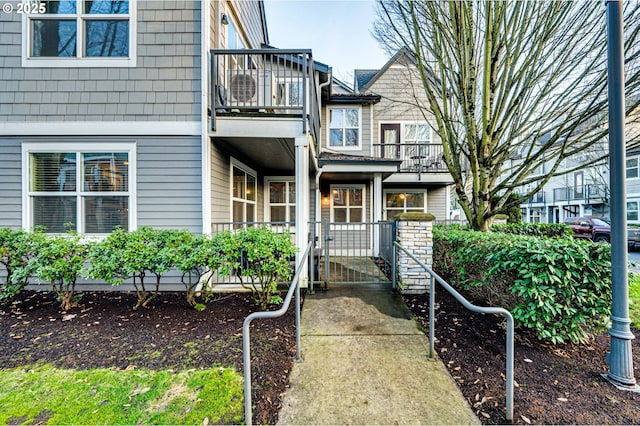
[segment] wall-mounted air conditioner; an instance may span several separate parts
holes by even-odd
[[[228,73],[228,94],[227,98],[230,105],[245,106],[268,107],[275,104],[275,90],[276,88],[275,79],[271,72],[267,71],[249,70],[230,70]]]

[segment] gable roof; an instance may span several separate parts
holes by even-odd
[[[354,72],[354,87],[357,92],[361,87],[367,84],[374,76],[378,71],[377,69],[355,69]]]
[[[383,67],[376,71],[374,70],[356,70],[356,85],[355,90],[360,93],[364,92],[368,89],[395,63],[402,59],[408,60],[414,65],[416,62],[414,57],[409,50],[403,47],[395,53]],[[361,71],[360,75],[363,81],[363,84],[358,84],[357,77],[358,76],[357,71]],[[375,71],[371,76],[367,78],[368,72]]]

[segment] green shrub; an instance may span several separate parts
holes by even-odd
[[[570,226],[560,223],[549,224],[539,223],[532,223],[520,222],[522,223],[495,224],[490,227],[491,231],[495,232],[519,235],[524,235],[554,238],[568,238],[574,236]]]
[[[51,284],[52,288],[61,304],[61,308],[66,311],[76,306],[79,298],[75,290],[77,280],[83,268],[89,247],[89,243],[83,242],[80,236],[73,232],[70,232],[66,235],[32,234],[34,245],[35,254],[29,261],[28,270],[32,270],[39,282],[47,282]]]
[[[0,264],[4,268],[5,274],[4,281],[0,283],[0,307],[9,305],[13,299],[29,282],[30,277],[33,275],[33,263],[29,263],[35,252],[33,244],[32,234],[23,230],[17,230],[9,228],[0,228]]]
[[[208,272],[217,270],[223,262],[219,252],[212,239],[203,235],[199,236],[186,232],[182,232],[179,237],[170,248],[173,252],[174,259],[172,263],[176,268],[182,272],[182,276],[181,281],[185,287],[187,301],[190,305],[199,310],[204,309],[205,305],[196,301],[196,289],[200,283],[206,292],[210,278],[201,283]]]
[[[290,261],[296,253],[296,249],[288,233],[279,234],[265,227],[248,227],[235,232],[227,231],[218,233],[214,238],[214,244],[222,255],[223,259],[220,270],[220,276],[238,275],[242,286],[251,290],[254,300],[263,310],[267,308],[269,304],[276,303],[280,300],[277,294],[277,282],[290,280],[292,276]]]
[[[556,343],[567,341],[584,342],[589,338],[592,331],[599,330],[607,323],[610,313],[611,298],[610,287],[610,247],[606,245],[597,245],[575,239],[553,239],[505,234],[436,229],[434,231],[434,269],[455,286],[466,291],[474,301],[504,307],[512,313],[517,326],[532,329],[540,339]]]
[[[134,231],[128,232],[118,228],[98,244],[89,252],[89,265],[85,272],[87,277],[98,280],[103,280],[113,285],[118,285],[132,277],[137,297],[137,302],[134,308],[147,307],[152,300],[158,296],[162,276],[175,266],[175,247],[186,238],[186,231],[168,230],[158,230],[148,227],[142,227]],[[156,278],[153,290],[147,289],[148,283],[145,279],[148,275],[152,275]]]

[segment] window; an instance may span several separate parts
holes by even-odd
[[[627,179],[640,177],[639,168],[639,157],[630,157],[632,158],[627,158],[626,163],[626,177]]]
[[[395,215],[411,211],[417,211],[422,212],[426,211],[426,195],[425,191],[387,191],[385,194],[385,214],[387,220],[393,219]]]
[[[277,84],[276,103],[279,106],[303,106],[303,85],[301,80],[279,80]]]
[[[543,208],[531,208],[530,211],[529,220],[527,220],[531,223],[541,223],[541,219],[544,211]]]
[[[627,202],[627,221],[633,221],[635,222],[639,220],[639,210],[638,201],[633,200],[635,201],[631,201]]]
[[[232,189],[232,222],[256,222],[256,172],[238,163],[232,162],[232,177],[231,181]]]
[[[227,45],[228,49],[232,50],[237,49],[244,49],[245,45],[242,39],[240,34],[237,30],[235,25],[231,19],[227,25]]]
[[[67,67],[72,66],[135,66],[135,24],[134,20],[135,0],[51,0],[38,3],[41,7],[31,9],[32,13],[23,15],[23,66]]]
[[[129,230],[132,223],[132,172],[133,148],[94,150],[48,149],[41,146],[25,146],[27,195],[26,203],[27,227],[45,226],[47,233],[62,233],[69,229],[85,234],[108,234],[118,227]]]
[[[332,186],[331,190],[332,194],[331,201],[331,221],[339,223],[357,223],[365,221],[365,190],[363,185],[357,186]]]
[[[360,147],[360,109],[350,108],[333,108],[329,110],[329,145],[332,147],[338,147],[356,149]]]
[[[295,205],[296,201],[295,182],[291,181],[278,180],[268,182],[269,218],[270,222],[295,222]]]
[[[430,155],[431,129],[428,124],[405,124],[404,127],[403,138],[405,146],[406,159],[414,159],[417,157],[422,157],[426,158]]]

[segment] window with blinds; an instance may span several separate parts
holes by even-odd
[[[118,227],[129,230],[130,183],[129,152],[30,152],[29,157],[28,195],[32,227],[43,226],[50,233],[61,233],[71,229],[83,234],[108,234]]]

